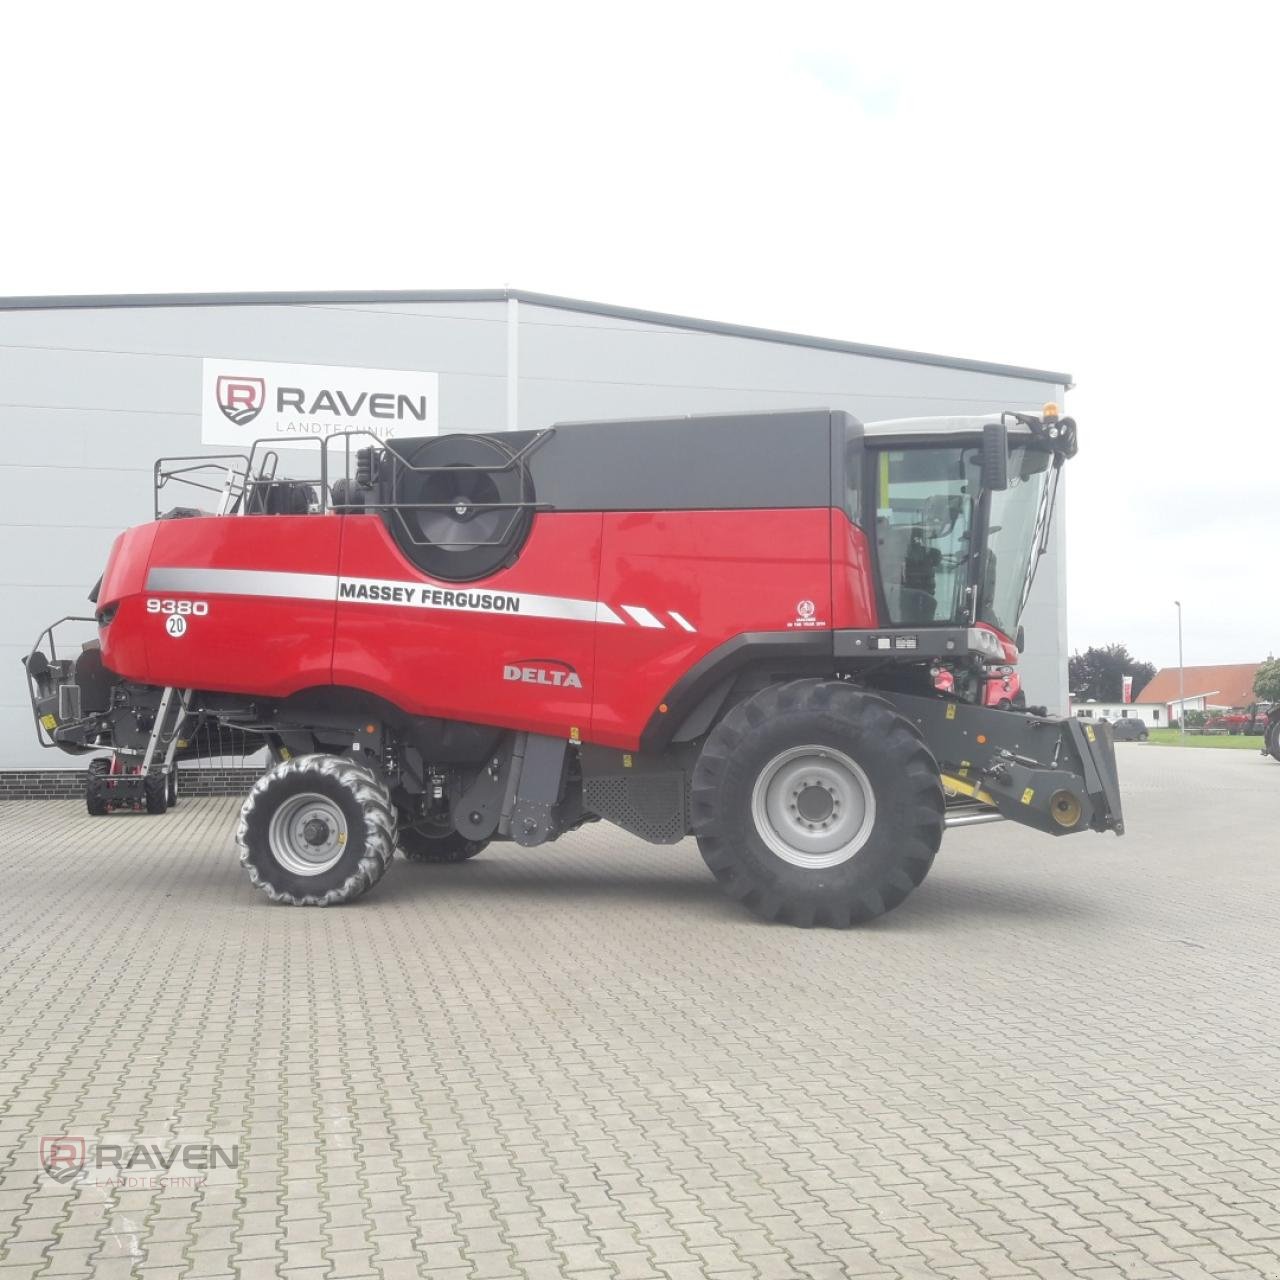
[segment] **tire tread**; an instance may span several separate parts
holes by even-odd
[[[800,679],[766,687],[730,710],[707,738],[694,770],[691,792],[691,819],[704,861],[729,895],[761,918],[807,927],[816,923],[843,929],[882,914],[897,906],[925,879],[940,843],[944,825],[944,804],[937,766],[918,728],[877,696],[843,682],[819,679]],[[898,761],[902,788],[890,803],[895,811],[908,804],[916,816],[905,823],[912,847],[902,850],[895,864],[872,886],[821,901],[789,895],[759,881],[724,830],[720,807],[735,754],[758,727],[773,725],[780,715],[811,715],[837,728],[857,722],[860,730],[879,740],[880,750]]]
[[[274,902],[295,906],[328,906],[349,902],[366,892],[381,879],[394,856],[396,845],[396,813],[387,791],[368,767],[341,756],[312,754],[294,757],[279,764],[258,779],[243,805],[236,835],[241,863],[249,873],[250,881]],[[365,851],[356,867],[342,884],[320,894],[298,894],[272,884],[252,861],[248,837],[249,821],[257,806],[269,800],[269,794],[278,780],[306,773],[315,770],[343,786],[357,803],[364,817]]]

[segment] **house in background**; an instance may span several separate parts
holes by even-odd
[[[1215,711],[1249,707],[1258,701],[1252,685],[1261,663],[1242,663],[1210,666],[1186,666],[1161,669],[1140,694],[1141,705],[1161,707],[1165,712],[1159,723],[1176,720],[1180,698],[1188,711]]]
[[[1186,666],[1181,670],[1181,688],[1185,688],[1185,695],[1180,695],[1180,670],[1176,667],[1163,669],[1141,690],[1138,699],[1129,704],[1106,702],[1071,702],[1070,714],[1078,718],[1114,721],[1127,718],[1140,718],[1150,727],[1162,727],[1177,722],[1180,696],[1188,711],[1212,712],[1251,707],[1257,700],[1252,687],[1260,662],[1211,666]]]
[[[1133,718],[1143,720],[1148,727],[1164,727],[1170,722],[1170,710],[1162,703],[1148,701],[1144,692],[1141,701],[1128,704],[1090,701],[1082,703],[1072,701],[1070,714],[1079,718],[1113,722],[1122,719]],[[1189,697],[1188,705],[1192,704]]]

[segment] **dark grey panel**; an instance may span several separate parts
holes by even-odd
[[[629,420],[558,425],[549,440],[531,455],[530,466],[537,500],[560,510],[665,510],[824,507],[831,503],[832,412],[825,410]],[[837,413],[842,437],[850,416]]]
[[[815,348],[1057,384],[1069,389],[1073,384],[1070,374],[843,341],[816,336],[722,322],[511,289],[507,290],[442,290],[294,292],[35,296],[0,298],[0,310],[89,309],[117,307],[246,306],[330,304],[374,304],[501,301],[511,299],[549,308],[783,344]]]

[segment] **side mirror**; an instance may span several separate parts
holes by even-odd
[[[988,423],[983,426],[982,457],[982,483],[985,488],[993,490],[1006,490],[1009,486],[1008,432],[1004,423]]]

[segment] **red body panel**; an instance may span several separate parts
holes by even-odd
[[[838,628],[875,628],[879,623],[871,564],[869,542],[863,530],[851,522],[843,511],[832,510],[831,533],[832,626]]]
[[[98,592],[97,609],[100,617],[104,610],[115,607],[117,624],[100,629],[103,659],[108,668],[128,678],[144,683],[150,682],[146,644],[149,629],[142,623],[144,612],[142,595],[153,542],[161,524],[154,523],[128,529],[116,538],[111,549]]]
[[[414,567],[376,516],[249,516],[165,521],[128,531],[114,546],[98,607],[116,606],[115,618],[102,628],[103,658],[110,669],[136,681],[276,697],[331,683],[377,694],[410,713],[467,720],[633,748],[670,689],[703,657],[738,634],[876,625],[866,538],[840,511],[811,509],[538,514],[516,562],[478,583],[437,583]],[[181,628],[171,618],[185,609]]]
[[[598,624],[584,621],[345,601],[340,604],[333,659],[333,683],[365,689],[412,713],[503,725],[549,734],[566,734],[575,729],[587,739]],[[535,592],[591,602],[597,601],[601,516],[598,512],[536,515],[535,525],[516,564],[474,584],[435,583],[442,591]],[[341,517],[345,529],[341,559],[342,577],[421,583],[433,582],[405,558],[380,518]],[[580,678],[581,687],[504,680],[506,666],[548,668],[548,659],[569,665]]]
[[[103,574],[97,602],[99,609],[122,600],[126,596],[144,590],[146,573],[150,560],[151,547],[162,523],[156,522],[129,529],[117,536],[111,548]]]
[[[331,684],[335,600],[291,598],[271,595],[140,589],[146,577],[130,566],[128,580],[137,592],[122,599],[115,620],[101,632],[104,663],[115,672],[147,683],[281,697],[310,686]],[[336,576],[342,521],[336,518],[272,515],[162,521],[147,527],[155,533],[147,545],[150,555],[148,570],[163,568],[243,570]],[[187,618],[184,632],[176,637],[167,630],[167,615],[147,613],[148,599],[207,601],[208,616]],[[143,647],[136,644],[139,633],[146,639]]]
[[[830,628],[830,509],[787,509],[605,514],[600,598],[621,609],[627,605],[646,607],[663,627],[633,625],[599,630],[592,737],[602,744],[631,748],[671,687],[702,657],[740,633]],[[696,630],[687,631],[670,615],[673,610]]]

